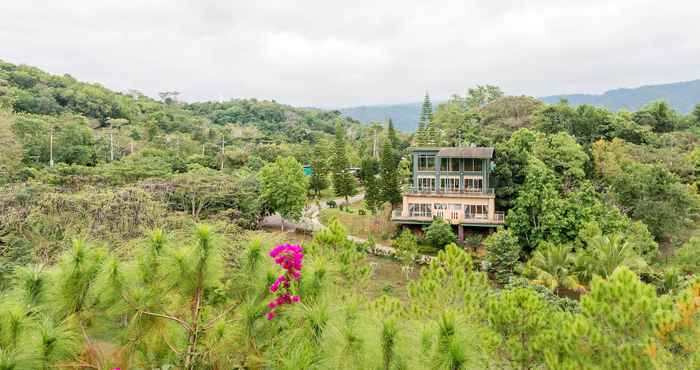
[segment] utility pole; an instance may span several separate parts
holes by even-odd
[[[50,131],[50,167],[52,167],[54,166],[53,153],[53,134],[54,128],[55,127],[51,126]]]
[[[220,170],[223,171],[224,165],[224,149],[225,141],[223,136],[222,135],[221,148],[221,159]]]
[[[113,124],[110,119],[110,161],[114,161],[114,155],[113,136]]]
[[[373,158],[377,159],[377,141],[378,131],[375,126],[374,131],[373,151]]]

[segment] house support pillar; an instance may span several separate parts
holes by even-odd
[[[462,224],[459,224],[458,227],[458,241],[461,243],[465,242],[464,241],[464,228]]]

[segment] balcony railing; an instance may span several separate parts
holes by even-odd
[[[454,217],[453,213],[447,211],[443,214],[442,218],[449,222],[456,223],[464,222],[469,223],[499,224],[504,223],[505,216],[503,212],[494,212],[493,218],[489,220],[488,214],[466,214],[462,217]],[[401,221],[401,220],[412,221],[431,221],[435,217],[440,217],[440,215],[436,214],[429,216],[423,214],[415,215],[402,216],[402,209],[392,210],[392,220]]]
[[[494,188],[469,188],[461,190],[456,190],[433,188],[421,188],[413,187],[409,189],[409,193],[420,194],[467,194],[465,195],[474,194],[494,194]]]

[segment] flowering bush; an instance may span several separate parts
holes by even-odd
[[[280,265],[285,271],[275,281],[269,288],[270,292],[278,296],[267,304],[270,309],[267,315],[267,320],[272,320],[276,315],[275,311],[278,306],[300,301],[300,296],[293,294],[292,282],[300,280],[303,259],[304,255],[302,246],[296,245],[284,244],[276,247],[270,252],[270,256],[274,259],[276,264]]]

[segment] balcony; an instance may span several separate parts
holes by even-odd
[[[460,212],[453,212],[445,211],[441,217],[450,224],[469,224],[489,226],[501,225],[504,224],[505,217],[504,212],[494,212],[493,218],[490,220],[487,214],[466,214],[461,216]],[[432,221],[434,217],[440,217],[437,214],[428,216],[426,215],[416,215],[402,216],[402,209],[392,210],[392,221],[402,223],[428,223]]]
[[[445,194],[452,195],[494,195],[494,188],[469,188],[461,190],[430,189],[419,189],[415,187],[409,188],[408,194],[417,195],[415,194],[430,195],[441,195]]]

